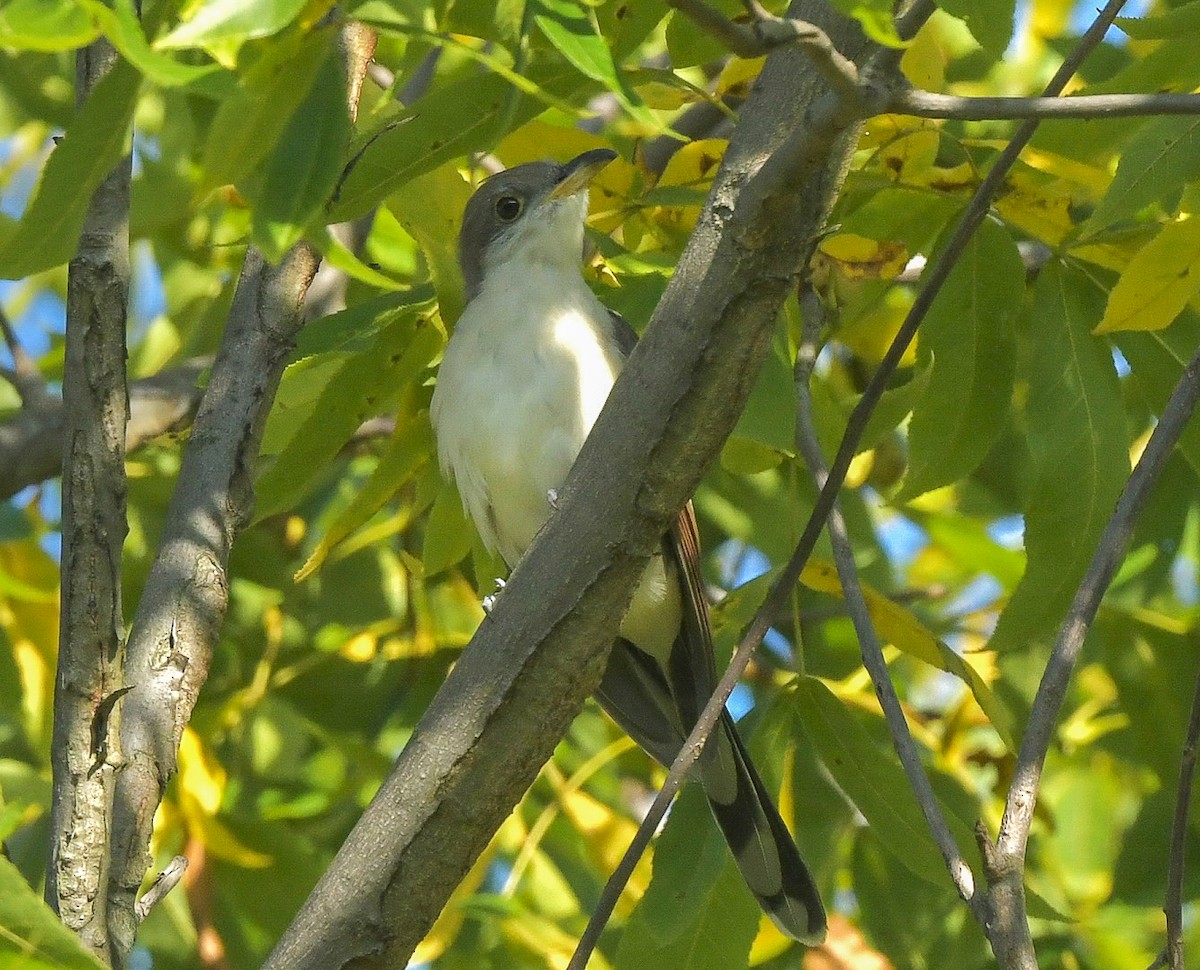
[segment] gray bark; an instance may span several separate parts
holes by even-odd
[[[125,430],[127,414],[125,326],[129,284],[128,213],[131,160],[127,155],[92,195],[76,255],[69,264],[63,401],[62,578],[60,631],[52,751],[54,778],[46,899],[67,924],[100,959],[111,961],[106,925],[108,840],[116,757],[108,748],[109,718],[121,684],[120,657],[124,633],[120,586],[121,549],[126,532]],[[80,104],[117,61],[116,51],[102,39],[77,54],[77,97]]]

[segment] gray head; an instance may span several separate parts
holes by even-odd
[[[545,161],[522,164],[497,174],[485,181],[468,202],[459,239],[459,257],[469,301],[479,294],[487,271],[517,255],[553,263],[570,260],[577,266],[582,254],[584,220],[587,212],[587,187],[596,174],[618,155],[610,149],[592,149],[563,164]]]

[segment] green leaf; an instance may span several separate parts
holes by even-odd
[[[955,676],[965,684],[1005,745],[1015,754],[1017,749],[1013,734],[1014,718],[993,693],[987,683],[971,664],[936,636],[906,607],[892,600],[864,582],[862,592],[873,626],[879,638],[909,655]],[[834,563],[814,556],[802,571],[800,581],[810,588],[844,598],[844,592]]]
[[[615,970],[662,970],[667,967],[694,970],[729,970],[747,965],[748,954],[760,921],[759,907],[747,890],[709,812],[701,788],[691,784],[679,796],[655,848],[652,879],[621,936],[615,961]]]
[[[954,481],[970,473],[982,461],[1002,431],[1013,393],[1016,342],[1013,321],[1024,291],[1025,272],[1021,257],[1005,229],[988,219],[978,229],[938,295],[921,329],[918,348],[921,361],[933,363],[927,390],[914,409],[909,432],[910,458],[908,473],[900,494],[906,500]]]
[[[458,492],[452,483],[442,481],[428,518],[424,539],[422,558],[426,575],[435,575],[463,560],[471,551],[474,529],[467,520]]]
[[[375,469],[347,507],[338,514],[302,568],[296,574],[295,581],[299,582],[317,570],[337,545],[367,523],[392,495],[412,478],[415,473],[431,456],[434,446],[432,431],[426,412],[405,421],[398,420],[396,430],[387,448],[380,457]]]
[[[796,696],[803,730],[817,748],[831,775],[876,832],[881,844],[887,848],[914,874],[936,886],[949,886],[949,875],[920,808],[913,797],[910,785],[892,750],[885,750],[878,745],[843,703],[818,678],[802,677],[798,682]],[[955,815],[948,812],[943,802],[942,807],[953,835],[968,862],[978,871],[974,863],[974,840],[969,826]]]
[[[459,173],[455,164],[442,166],[405,184],[390,196],[388,205],[402,227],[421,246],[437,293],[442,319],[450,327],[457,320],[465,304],[464,284],[457,256],[457,239],[463,213],[473,189]]]
[[[1200,291],[1200,219],[1190,218],[1164,224],[1157,235],[1133,256],[1110,293],[1103,319],[1093,331],[1098,334],[1124,330],[1160,330],[1169,326]]]
[[[1115,24],[1131,37],[1138,39],[1169,39],[1196,33],[1200,28],[1200,0],[1194,0],[1156,16],[1146,17],[1119,17],[1114,20]]]
[[[0,855],[0,966],[23,970],[104,970],[104,965],[89,952],[28,884],[14,865],[6,858]]]
[[[722,465],[735,473],[753,473],[778,464],[782,456],[794,454],[796,395],[791,367],[785,358],[786,350],[778,339],[774,350],[766,358],[735,429],[722,452]],[[762,463],[755,463],[756,455]]]
[[[116,0],[111,7],[102,0],[76,0],[80,7],[88,11],[120,53],[136,67],[146,78],[163,87],[187,86],[192,91],[216,98],[220,98],[230,93],[234,85],[233,75],[216,64],[198,65],[184,63],[157,51],[150,46],[131,0]]]
[[[1002,615],[990,643],[998,650],[1022,647],[1053,630],[1061,622],[1129,473],[1129,436],[1119,384],[1109,345],[1089,332],[1103,311],[1104,295],[1087,277],[1071,268],[1053,264],[1039,276],[1032,307],[1027,431],[1033,466],[1033,480],[1025,523],[1026,571]]]
[[[93,192],[127,153],[132,118],[141,78],[128,64],[120,60],[99,84],[67,128],[63,138],[51,154],[34,197],[13,232],[0,247],[0,278],[17,279],[66,262],[74,255]]]
[[[1186,310],[1169,329],[1150,332],[1124,332],[1116,336],[1117,344],[1131,366],[1133,377],[1150,408],[1157,414],[1161,414],[1173,389],[1200,343],[1200,316],[1193,311]],[[1200,422],[1193,420],[1186,425],[1177,447],[1193,470],[1200,474]]]
[[[1093,235],[1114,223],[1133,216],[1144,207],[1179,192],[1184,183],[1200,178],[1200,118],[1194,117],[1166,117],[1147,121],[1120,157],[1116,173],[1106,193],[1080,231],[1083,236]]]
[[[888,47],[899,47],[903,44],[896,31],[892,6],[889,0],[834,0],[834,6],[860,23],[864,32],[871,40]]]
[[[306,35],[290,35],[271,46],[240,80],[237,91],[221,103],[210,125],[204,151],[203,170],[198,191],[202,194],[219,186],[236,182],[253,171],[275,145],[298,107],[306,98],[333,47],[334,35],[329,29]]]
[[[271,263],[278,262],[289,247],[302,238],[309,224],[321,216],[341,174],[351,127],[348,111],[346,83],[340,55],[335,51],[327,56],[306,99],[300,104],[266,162],[263,182],[250,197],[253,204],[252,237]]]
[[[258,477],[256,521],[294,506],[316,477],[321,474],[363,421],[384,411],[427,366],[443,345],[443,335],[428,318],[429,305],[400,305],[379,312],[374,334],[357,339],[348,335],[342,349],[300,359],[287,368],[264,433],[262,450],[265,466]],[[361,307],[335,316],[362,319]],[[401,302],[394,295],[389,302]]]
[[[158,41],[159,47],[168,49],[194,47],[219,48],[223,54],[236,53],[237,48],[246,40],[268,36],[277,32],[294,20],[305,7],[306,0],[209,0],[195,9],[195,14]]]
[[[938,0],[938,6],[946,12],[962,20],[983,49],[992,59],[997,59],[1004,53],[1012,37],[1016,5],[1014,0]]]
[[[444,163],[493,146],[504,133],[497,126],[504,119],[513,88],[503,77],[483,73],[434,88],[370,140],[351,165],[333,203],[330,222],[345,221],[360,216],[406,183]],[[578,72],[559,67],[550,76],[531,71],[531,79],[555,97],[569,97],[581,88]],[[513,128],[525,123],[544,109],[542,101],[527,95],[520,97],[512,117]]]
[[[50,53],[71,50],[88,45],[98,36],[99,31],[92,17],[71,0],[10,0],[0,11],[0,47]]]
[[[602,84],[631,116],[655,132],[665,128],[632,90],[628,88],[615,63],[605,38],[601,35],[591,8],[566,0],[536,0],[539,10],[532,18],[540,31],[564,58],[586,76]]]

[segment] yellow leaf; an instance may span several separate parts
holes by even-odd
[[[906,183],[925,184],[934,165],[939,148],[940,138],[939,132],[931,128],[913,131],[899,137],[883,146],[878,154],[877,161],[882,167],[886,175],[896,181]]]
[[[822,239],[819,245],[819,252],[835,262],[839,271],[849,279],[892,279],[900,273],[908,261],[908,253],[903,243],[894,240],[880,241],[870,239],[850,233],[839,233]]]
[[[206,751],[197,733],[191,727],[187,727],[182,734],[178,757],[180,790],[189,797],[207,814],[215,814],[219,809],[227,778],[226,772],[212,754]]]
[[[714,94],[719,98],[748,96],[751,88],[758,76],[765,62],[766,57],[747,59],[732,57],[718,76]]]
[[[248,847],[239,840],[217,817],[227,780],[226,772],[211,752],[206,749],[198,734],[188,726],[182,735],[178,757],[179,773],[179,806],[189,830],[199,837],[207,849],[215,855],[232,863],[248,868],[265,868],[271,864],[272,857]]]
[[[903,652],[939,669],[957,676],[966,684],[996,731],[1009,749],[1015,752],[1015,744],[1012,735],[1012,717],[991,691],[982,677],[966,660],[937,638],[907,609],[864,583],[863,592],[872,622],[878,635]],[[812,589],[841,597],[843,592],[834,564],[826,560],[812,559],[801,574],[801,582]]]
[[[1043,185],[1024,172],[1014,172],[1009,177],[1008,183],[996,203],[996,209],[1005,220],[1053,247],[1058,246],[1073,228],[1070,212],[1072,197],[1064,187],[1056,183]]]
[[[883,114],[869,119],[866,123],[859,142],[859,150],[867,150],[890,144],[904,136],[926,129],[936,132],[936,126],[933,121],[925,119],[916,119],[909,116],[890,114]]]
[[[838,339],[867,362],[875,364],[882,360],[909,312],[914,298],[912,291],[904,287],[891,287],[877,303],[856,319],[843,321],[837,331]],[[900,367],[912,367],[916,362],[916,343],[912,342],[900,360]]]
[[[900,67],[903,73],[910,83],[919,89],[935,91],[942,89],[945,78],[945,69],[948,57],[941,43],[940,32],[935,21],[931,20],[924,25],[902,55]]]
[[[1161,232],[1137,253],[1112,290],[1103,319],[1094,332],[1098,334],[1126,330],[1160,330],[1171,324],[1188,303],[1200,290],[1200,218],[1194,217],[1165,225]]]

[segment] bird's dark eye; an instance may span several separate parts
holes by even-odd
[[[523,203],[521,199],[515,196],[507,195],[499,198],[495,204],[495,212],[500,219],[505,222],[512,222],[520,215],[523,209]]]

